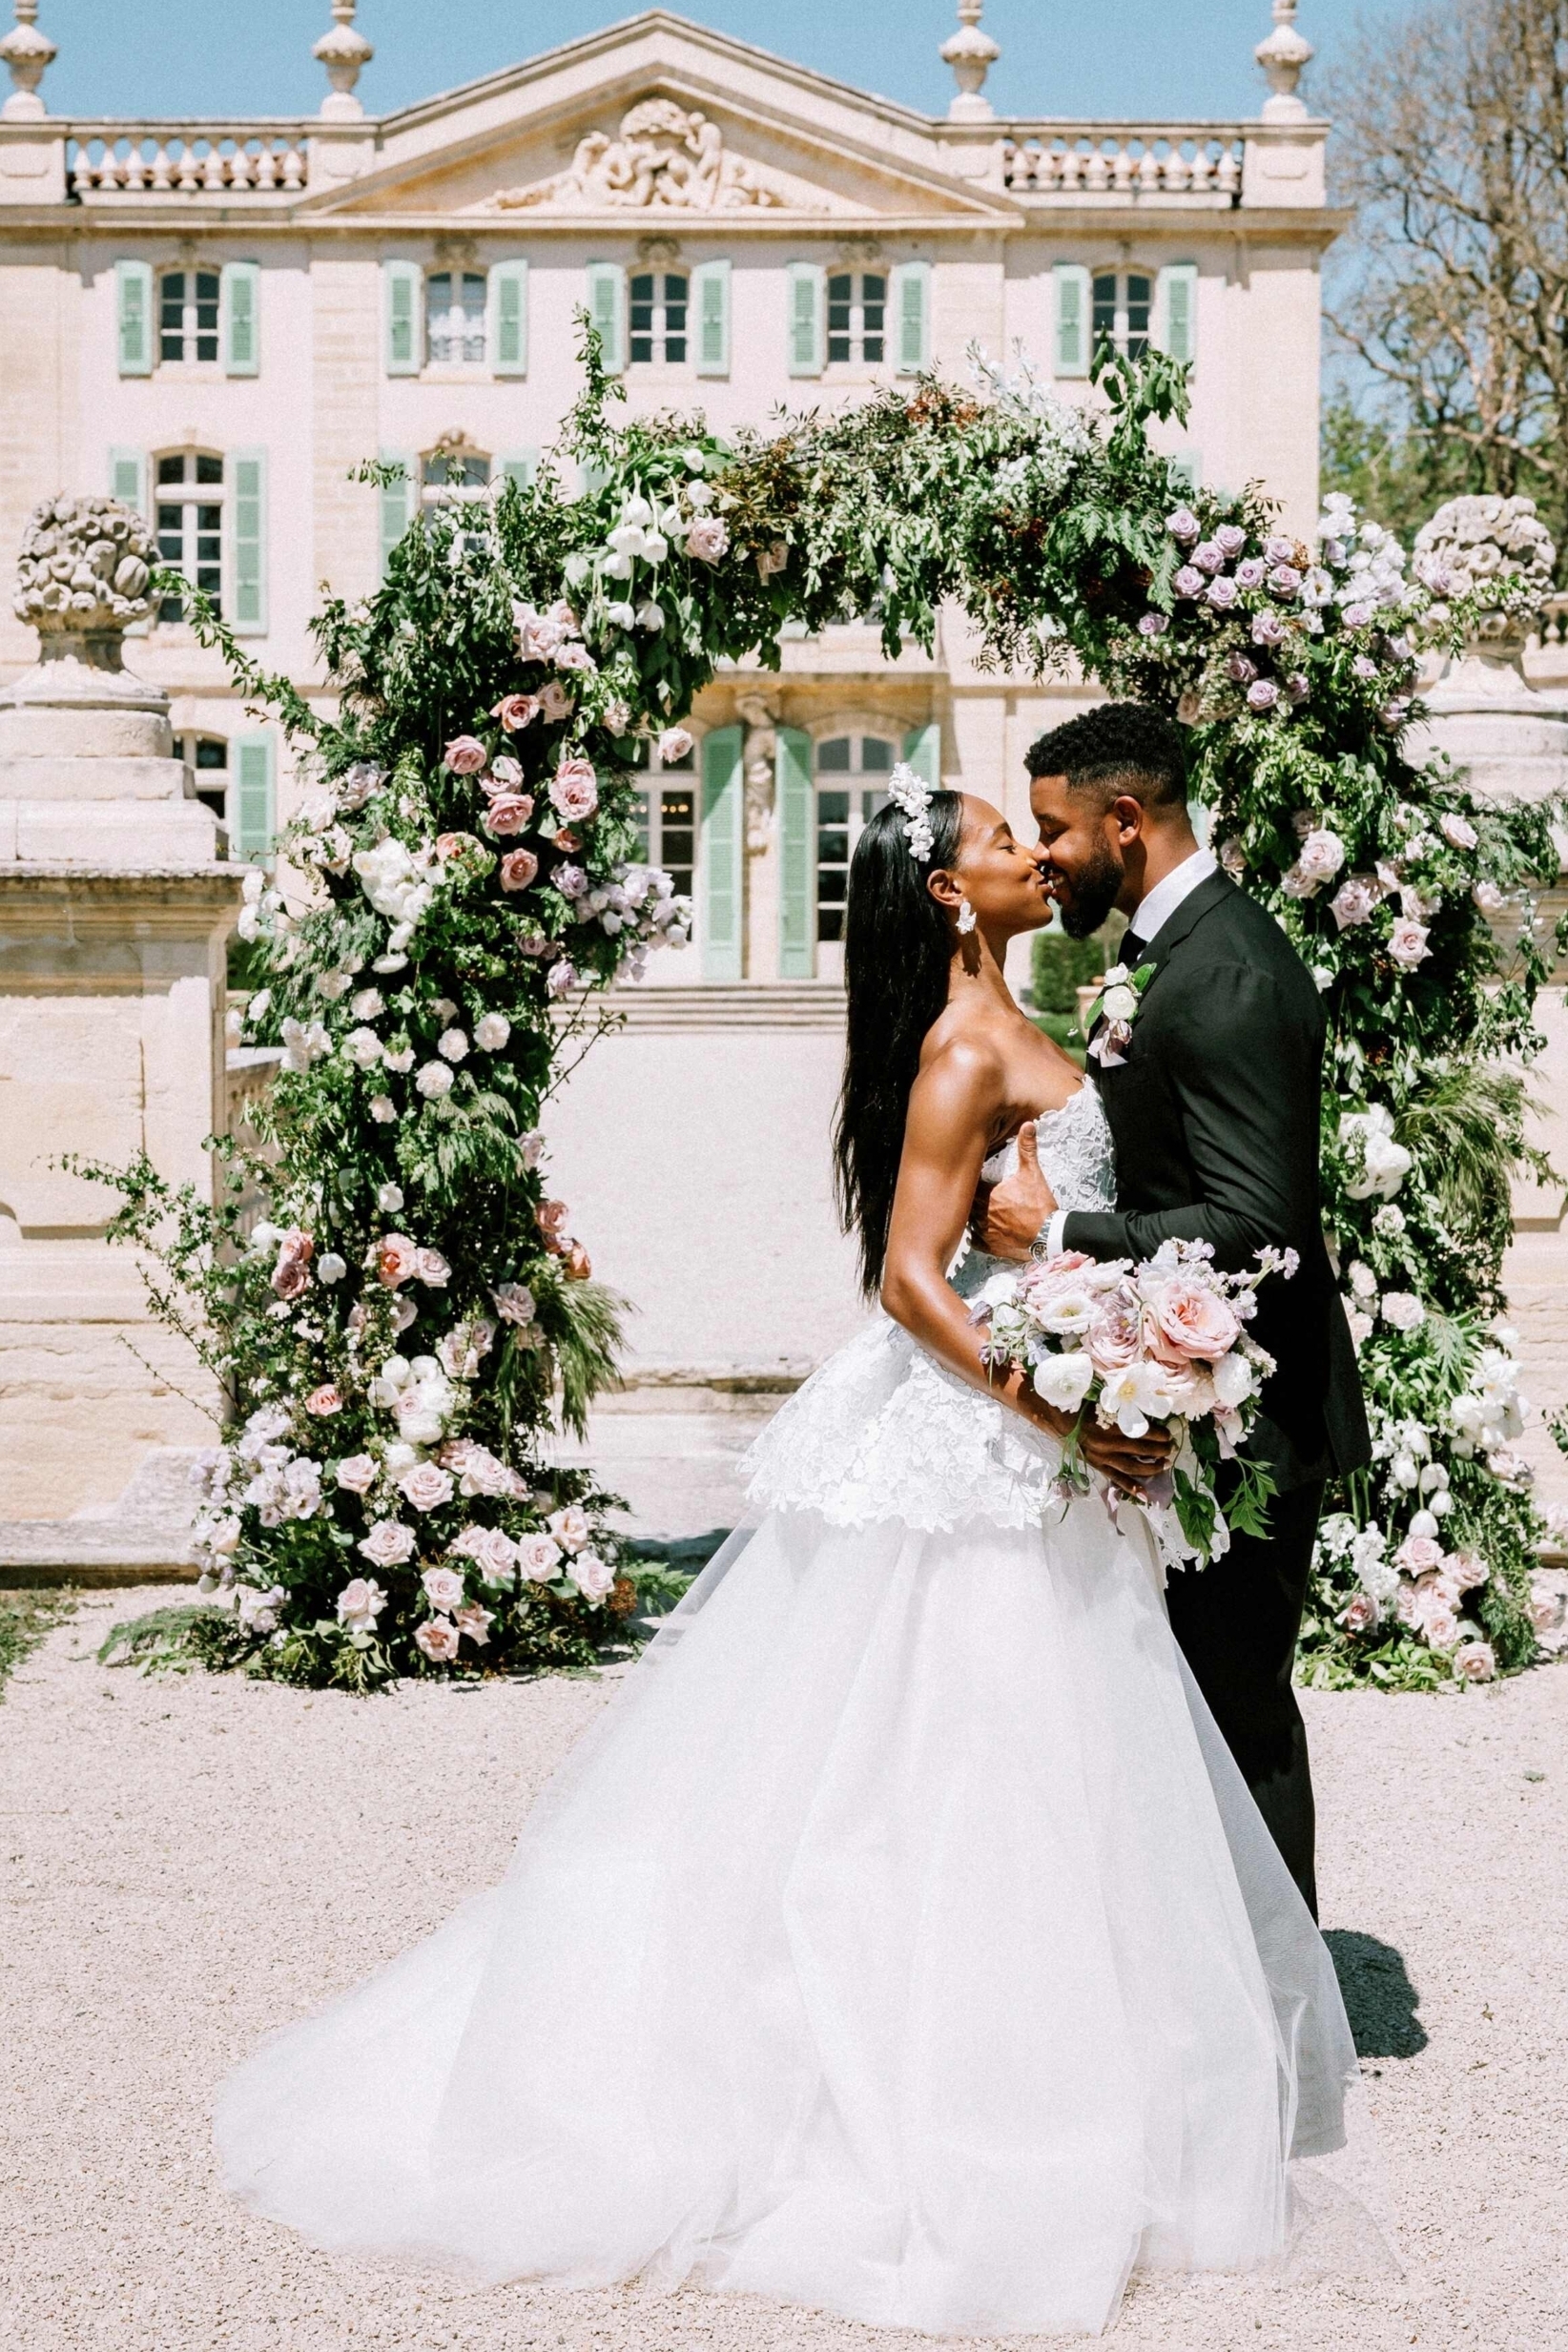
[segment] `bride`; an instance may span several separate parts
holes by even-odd
[[[507,1878],[365,1985],[268,2042],[222,2089],[216,2131],[230,2188],[323,2246],[440,2260],[484,2282],[542,2274],[574,2285],[693,2280],[935,2333],[1099,2331],[1134,2273],[1276,2266],[1311,2214],[1346,2207],[1331,2180],[1354,2059],[1329,1957],[1179,1657],[1141,1512],[1051,1494],[1064,1422],[1017,1381],[988,1380],[964,1301],[997,1268],[972,1254],[950,1275],[982,1165],[1032,1120],[1050,1186],[1063,1207],[1103,1206],[1113,1194],[1109,1139],[1092,1088],[1016,1008],[1001,975],[1007,941],[1048,917],[1045,860],[981,800],[925,791],[906,770],[856,850],[848,929],[849,1051],[837,1145],[841,1193],[880,1312],[784,1407],[749,1457],[757,1524],[731,1539],[532,1811]],[[1126,1490],[1159,1467],[1159,1449],[1088,1433],[1084,1450]]]

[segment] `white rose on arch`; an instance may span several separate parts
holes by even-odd
[[[1373,1104],[1363,1112],[1342,1113],[1338,1132],[1340,1145],[1351,1171],[1345,1186],[1349,1198],[1359,1200],[1376,1196],[1385,1200],[1393,1199],[1412,1166],[1412,1154],[1393,1139],[1393,1115],[1385,1105]]]

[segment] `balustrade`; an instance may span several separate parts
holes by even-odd
[[[1242,184],[1244,131],[1228,126],[1166,126],[1145,130],[1041,126],[1036,132],[1018,125],[1002,141],[1002,177],[1007,188],[1020,195],[1074,196],[1079,194],[1139,196],[1192,195],[1238,198]]]
[[[246,124],[169,130],[107,123],[100,126],[79,126],[68,143],[68,185],[77,197],[117,193],[161,195],[237,194],[288,195],[304,191],[310,173],[304,127],[280,129]]]

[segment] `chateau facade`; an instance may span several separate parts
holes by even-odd
[[[779,405],[838,407],[931,366],[962,378],[975,351],[1085,402],[1095,343],[1157,344],[1193,365],[1191,423],[1166,444],[1194,481],[1266,484],[1297,531],[1316,519],[1320,258],[1342,224],[1324,198],[1326,128],[1295,93],[1310,50],[1284,0],[1259,51],[1261,113],[1251,121],[1132,123],[996,117],[982,89],[996,48],[969,0],[943,52],[959,86],[943,118],[893,104],[657,10],[394,114],[367,115],[354,87],[371,50],[347,0],[317,50],[331,86],[317,118],[77,122],[46,111],[51,41],[21,0],[1,52],[16,87],[0,113],[0,549],[9,563],[33,503],[59,490],[110,489],[149,517],[164,557],[209,592],[260,662],[321,696],[309,623],[323,591],[363,596],[423,503],[526,478],[547,458],[579,383],[577,314],[593,318],[633,413],[701,408],[720,430],[762,424]],[[647,1378],[714,1394],[794,1378],[854,1321],[849,1267],[829,1209],[824,1137],[837,1067],[844,877],[856,836],[898,756],[1027,820],[1023,749],[1087,690],[980,671],[962,628],[944,615],[934,651],[883,660],[875,629],[850,626],[787,641],[782,672],[730,669],[700,698],[687,765],[647,778],[647,850],[695,899],[692,945],[662,959],[619,1038],[592,1056],[557,1117],[557,1153],[602,1270],[638,1301],[632,1353]],[[198,649],[174,597],[127,650],[134,668],[167,692],[192,788],[222,821],[235,857],[267,858],[297,787],[280,735],[243,709],[216,656]],[[691,1298],[686,1247],[702,1228],[704,1253],[736,1269],[723,1298]],[[0,613],[0,683],[33,659],[32,639]],[[376,458],[402,464],[392,488],[356,478]]]

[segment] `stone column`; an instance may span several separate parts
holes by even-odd
[[[1521,664],[1532,622],[1523,614],[1490,616],[1484,630],[1422,695],[1433,716],[1411,745],[1413,758],[1437,750],[1449,753],[1474,792],[1512,801],[1537,801],[1568,793],[1568,695],[1538,691],[1526,680]],[[1564,1230],[1562,1189],[1521,1181],[1514,1189],[1515,1236],[1502,1277],[1527,1371],[1526,1391],[1538,1411],[1525,1444],[1548,1500],[1568,1499],[1568,1470],[1542,1426],[1543,1414],[1568,1402],[1568,1231]],[[1415,543],[1416,572],[1437,594],[1465,592],[1476,578],[1521,580],[1547,595],[1556,552],[1529,500],[1475,496],[1449,502],[1421,531]],[[1568,1180],[1568,1015],[1560,978],[1537,1001],[1537,1022],[1549,1042],[1528,1078],[1542,1109],[1534,1135]],[[1565,902],[1560,885],[1540,912],[1550,934]]]
[[[24,542],[15,611],[39,633],[40,661],[0,694],[0,1522],[80,1522],[77,1537],[0,1524],[0,1567],[84,1571],[117,1545],[141,1565],[175,1565],[186,1450],[213,1441],[204,1377],[186,1348],[147,1317],[134,1258],[102,1239],[115,1197],[60,1166],[74,1152],[122,1165],[144,1148],[164,1177],[211,1196],[215,1167],[202,1140],[225,1124],[223,1015],[227,938],[240,898],[241,870],[217,857],[217,825],[174,750],[166,697],[123,668],[123,630],[147,613],[151,541],[140,516],[106,498],[62,498],[36,507]]]

